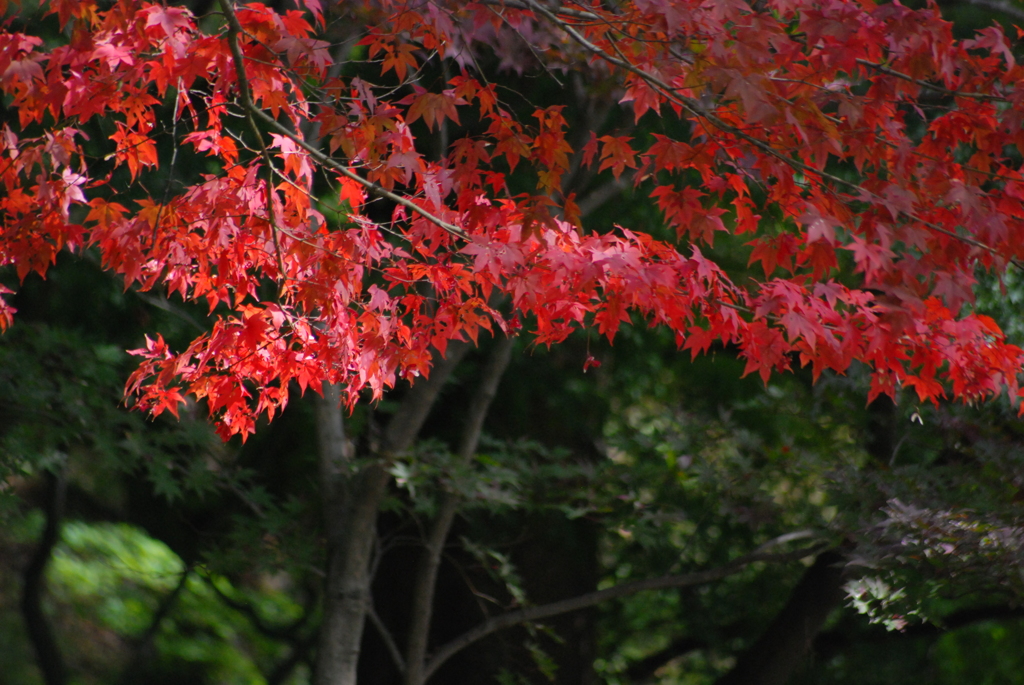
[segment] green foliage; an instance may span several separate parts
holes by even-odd
[[[951,685],[968,682],[974,685],[1005,685],[1021,682],[1021,675],[1024,671],[1024,653],[1018,648],[1024,639],[1024,621],[987,621],[949,632],[938,639],[934,647],[934,659],[938,666],[936,682],[940,685]]]
[[[86,336],[70,329],[58,329],[40,324],[24,324],[6,334],[0,348],[0,481],[9,486],[0,489],[0,502],[10,508],[10,486],[13,477],[30,477],[45,469],[69,468],[77,485],[116,507],[125,500],[126,494],[117,490],[118,480],[109,478],[112,473],[144,473],[159,495],[171,500],[181,497],[185,490],[201,495],[213,488],[213,475],[202,457],[214,442],[210,427],[196,416],[173,424],[165,420],[150,424],[143,415],[123,407],[123,382],[134,362],[125,352],[113,345],[93,342]]]
[[[237,588],[224,577],[212,576],[201,569],[189,568],[164,544],[125,524],[93,524],[70,522],[64,526],[63,541],[55,551],[48,577],[56,626],[64,644],[81,669],[82,682],[115,683],[126,667],[153,669],[171,674],[177,669],[204,674],[204,682],[238,685],[259,685],[265,682],[264,669],[284,656],[284,646],[260,634],[246,615],[222,601],[221,594],[248,605],[270,624],[285,625],[303,612],[274,577],[261,577],[256,591]],[[134,664],[129,657],[133,649],[143,648],[139,641],[151,639],[161,659],[155,664]],[[155,617],[160,610],[168,612],[153,633]]]

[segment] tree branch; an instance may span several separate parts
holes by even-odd
[[[396,454],[409,449],[415,441],[441,389],[471,347],[470,343],[454,342],[449,344],[446,356],[436,362],[429,376],[414,384],[403,400],[398,410],[389,422],[384,434],[382,448],[385,455]]]
[[[228,42],[233,58],[238,81],[239,90],[249,127],[256,140],[260,154],[267,167],[267,174],[265,196],[267,219],[270,225],[280,279],[284,280],[285,270],[278,235],[278,228],[273,209],[274,191],[273,180],[275,172],[272,159],[264,141],[263,136],[253,117],[253,112],[258,111],[254,105],[239,41],[239,37],[243,30],[233,8],[232,0],[221,0],[220,3],[228,23]],[[284,284],[282,280],[279,288],[283,288]]]
[[[644,71],[627,61],[619,51],[619,57],[610,54],[593,43],[565,21],[561,19],[550,10],[534,0],[522,0],[524,4],[545,17],[585,49],[607,62],[641,78],[668,100],[674,102],[696,119],[706,120],[713,127],[730,134],[751,145],[795,170],[812,177],[817,177],[851,189],[864,196],[883,202],[884,198],[856,182],[847,180],[789,156],[771,146],[768,142],[761,140],[726,122],[696,100],[678,93],[676,89],[659,77]],[[911,212],[903,212],[908,218],[936,231],[997,256],[1001,256],[998,250],[967,236],[963,236],[919,217]],[[1012,257],[1007,260],[1018,268],[1024,271],[1024,265]]]
[[[302,627],[308,624],[315,604],[315,593],[310,593],[300,616],[287,626],[274,626],[267,623],[252,604],[240,601],[229,596],[218,588],[211,575],[206,575],[202,578],[224,604],[244,615],[259,633],[273,640],[280,640],[291,645],[293,651],[287,657],[272,669],[266,679],[267,685],[277,685],[286,681],[291,673],[307,655],[311,646],[316,642],[316,634],[301,636]],[[128,674],[137,673],[137,669],[128,671]]]
[[[960,97],[1001,102],[1008,102],[1007,98],[983,93],[952,91],[942,86],[936,85],[923,80],[914,78],[908,75],[885,66],[863,59],[858,58],[856,62],[861,65],[877,71],[914,84],[920,87],[953,97]]]
[[[601,21],[602,17],[592,12],[569,8],[560,5],[551,9],[555,12],[560,15],[591,21]],[[530,10],[531,8],[526,4],[517,0],[484,0],[483,4],[494,7],[506,7],[523,10]]]
[[[221,590],[209,575],[203,578],[224,604],[248,618],[258,632],[271,639],[281,640],[294,643],[296,634],[308,621],[312,612],[308,605],[302,615],[295,621],[287,625],[274,625],[267,623],[254,607],[250,603],[234,599]]]
[[[132,656],[127,667],[122,671],[120,682],[125,685],[136,682],[139,674],[145,663],[152,655],[153,640],[165,618],[169,615],[179,597],[186,587],[188,579],[193,570],[190,565],[186,565],[173,589],[162,598],[146,630],[134,640]]]
[[[495,632],[516,625],[587,608],[609,600],[632,595],[642,591],[686,587],[706,584],[731,576],[754,562],[770,562],[781,563],[818,555],[828,546],[825,542],[793,551],[780,553],[755,552],[738,558],[720,567],[686,574],[666,576],[627,583],[610,588],[539,606],[526,608],[506,613],[490,619],[440,647],[424,668],[424,682],[446,661],[455,654],[469,645]]]
[[[407,665],[405,685],[420,685],[425,679],[424,670],[437,577],[443,550],[461,500],[454,492],[444,491],[438,513],[433,523],[420,560],[414,585],[408,642],[405,661]],[[509,363],[515,342],[515,337],[502,337],[497,342],[484,369],[479,385],[470,405],[459,448],[457,464],[467,463],[476,452],[484,422],[500,381]]]
[[[301,137],[253,105],[249,105],[249,112],[262,121],[290,139],[309,153],[316,161],[365,187],[371,194],[383,199],[387,199],[412,211],[451,234],[462,239],[470,238],[463,229],[442,219],[408,199],[386,189],[374,182],[366,179],[309,144]]]
[[[380,618],[373,606],[370,606],[367,613],[370,620],[378,632],[384,643],[387,650],[399,673],[404,674],[406,671],[406,664],[398,647],[390,631]]]
[[[499,338],[483,370],[481,379],[471,403],[459,446],[459,460],[464,463],[469,461],[476,452],[481,435],[484,422],[497,391],[498,386],[510,361],[516,339],[513,335]]]
[[[351,473],[351,465],[346,454],[338,388],[331,386],[324,386],[324,398],[317,402],[317,427],[323,488],[325,524],[328,541],[327,587],[314,678],[315,685],[355,685],[364,624],[371,607],[370,593],[372,550],[377,537],[376,527],[380,506],[390,480],[386,461],[411,447],[445,383],[469,347],[469,343],[454,343],[449,346],[447,357],[436,360],[431,375],[412,386],[387,426],[376,460],[357,473]]]
[[[627,187],[632,179],[632,174],[623,174],[618,178],[610,181],[596,188],[581,199],[578,203],[580,218],[584,218],[596,210],[608,201],[620,194]]]
[[[192,570],[191,566],[187,566],[182,572],[177,583],[170,593],[169,593],[162,598],[146,630],[138,639],[138,644],[141,649],[150,643],[157,633],[162,622],[169,614],[173,608],[178,598],[187,586],[187,581],[191,574]]]

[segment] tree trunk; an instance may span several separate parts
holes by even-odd
[[[57,473],[45,472],[47,486],[45,527],[39,543],[23,573],[23,582],[21,606],[29,638],[35,652],[45,685],[64,685],[67,680],[66,668],[55,637],[43,610],[42,599],[45,592],[45,570],[50,561],[53,549],[59,541],[66,493],[67,480],[63,464]]]
[[[328,543],[328,560],[324,617],[320,630],[315,679],[316,685],[355,685],[357,668],[365,616],[369,608],[370,566],[376,535],[376,524],[379,505],[385,493],[389,475],[384,464],[377,463],[366,468],[355,477],[337,479],[325,502],[326,524]]]
[[[392,456],[407,450],[414,442],[442,386],[469,348],[466,344],[449,345],[447,357],[436,362],[429,378],[420,381],[407,394],[386,430],[375,462],[355,473],[345,436],[339,388],[324,385],[323,397],[316,400],[316,416],[321,487],[328,554],[324,616],[320,631],[314,678],[315,685],[355,685],[364,624],[370,606],[371,562],[377,535],[376,525],[380,505],[386,493],[390,477],[388,466]]]
[[[757,642],[741,655],[735,667],[718,681],[715,685],[785,685],[804,660],[816,635],[821,629],[832,610],[839,605],[843,597],[841,555],[835,552],[826,552],[818,556],[815,562],[805,573],[791,595],[789,601]]]

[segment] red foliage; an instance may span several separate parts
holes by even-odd
[[[1009,391],[1014,398],[1024,353],[1006,342],[998,324],[965,308],[978,268],[1000,272],[1024,257],[1024,177],[1005,151],[1024,150],[1024,75],[1000,29],[989,28],[970,41],[956,41],[934,5],[921,10],[863,0],[772,0],[757,3],[686,0],[566,3],[554,10],[533,0],[473,2],[384,0],[341,4],[367,25],[361,43],[379,66],[377,82],[342,75],[328,38],[333,8],[308,0],[304,11],[276,12],[262,4],[224,5],[226,21],[196,19],[187,9],[133,0],[61,0],[50,4],[67,40],[61,46],[6,28],[0,34],[0,87],[17,117],[0,135],[0,264],[44,275],[60,249],[97,248],[106,267],[143,289],[160,287],[206,304],[217,317],[211,331],[176,353],[158,336],[137,352],[144,360],[128,386],[152,412],[174,411],[186,392],[205,400],[226,435],[252,432],[256,416],[283,408],[291,381],[318,391],[323,382],[342,383],[351,403],[367,387],[377,396],[398,380],[428,373],[432,350],[524,318],[542,344],[562,341],[574,328],[592,326],[611,339],[633,311],[675,331],[679,345],[697,355],[716,342],[737,346],[751,374],[769,375],[799,364],[842,372],[857,360],[873,369],[871,396],[913,386],[922,401],[949,395],[969,401]],[[646,189],[686,248],[625,227],[604,235],[582,230],[575,197],[562,189],[575,157],[562,107],[548,107],[520,120],[473,63],[515,31],[533,46],[535,58],[605,74],[638,119],[670,118],[679,136],[622,131],[592,136],[579,156],[583,165]],[[179,143],[215,160],[219,172],[193,178],[181,192],[148,192],[146,180],[172,163],[159,152],[158,131],[174,131]],[[699,249],[721,232],[753,233],[751,258],[766,278],[736,282]],[[438,160],[409,127],[418,120],[430,130],[474,121]],[[439,89],[429,90],[415,77],[428,61],[448,58],[454,72]],[[510,195],[508,174],[535,173],[538,194]],[[87,141],[83,129],[100,116],[112,123],[110,140]],[[390,221],[368,216],[371,195],[395,206]],[[89,172],[98,150],[128,173]],[[324,219],[319,201],[348,213],[342,228]],[[313,196],[314,183],[340,183],[325,201]],[[0,299],[0,327],[10,326],[12,310]],[[505,315],[491,306],[497,292],[509,297]],[[924,121],[923,135],[911,133],[910,116]],[[277,297],[262,299],[267,281],[275,283]],[[943,106],[922,112],[924,95]]]

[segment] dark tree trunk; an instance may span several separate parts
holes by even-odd
[[[38,545],[23,574],[23,585],[21,606],[28,634],[46,685],[64,685],[67,680],[66,669],[55,637],[43,610],[42,599],[45,592],[45,570],[51,558],[53,549],[59,541],[61,521],[63,514],[66,490],[66,476],[62,468],[58,474],[46,472],[47,490],[45,507],[46,519],[44,530]]]
[[[821,629],[830,613],[843,599],[841,557],[837,552],[825,552],[817,557],[816,561],[806,572],[792,593],[787,603],[760,638],[741,656],[733,669],[717,681],[716,685],[785,685],[805,661],[815,637]]]
[[[377,535],[377,518],[390,478],[388,467],[390,459],[411,447],[436,400],[441,388],[468,349],[466,344],[449,345],[448,356],[436,362],[429,378],[419,382],[409,391],[387,428],[373,462],[356,472],[344,432],[338,388],[325,386],[323,398],[317,401],[317,426],[320,476],[325,527],[327,535],[328,557],[324,618],[321,625],[314,677],[314,685],[355,685],[365,619],[371,609],[371,563]]]

